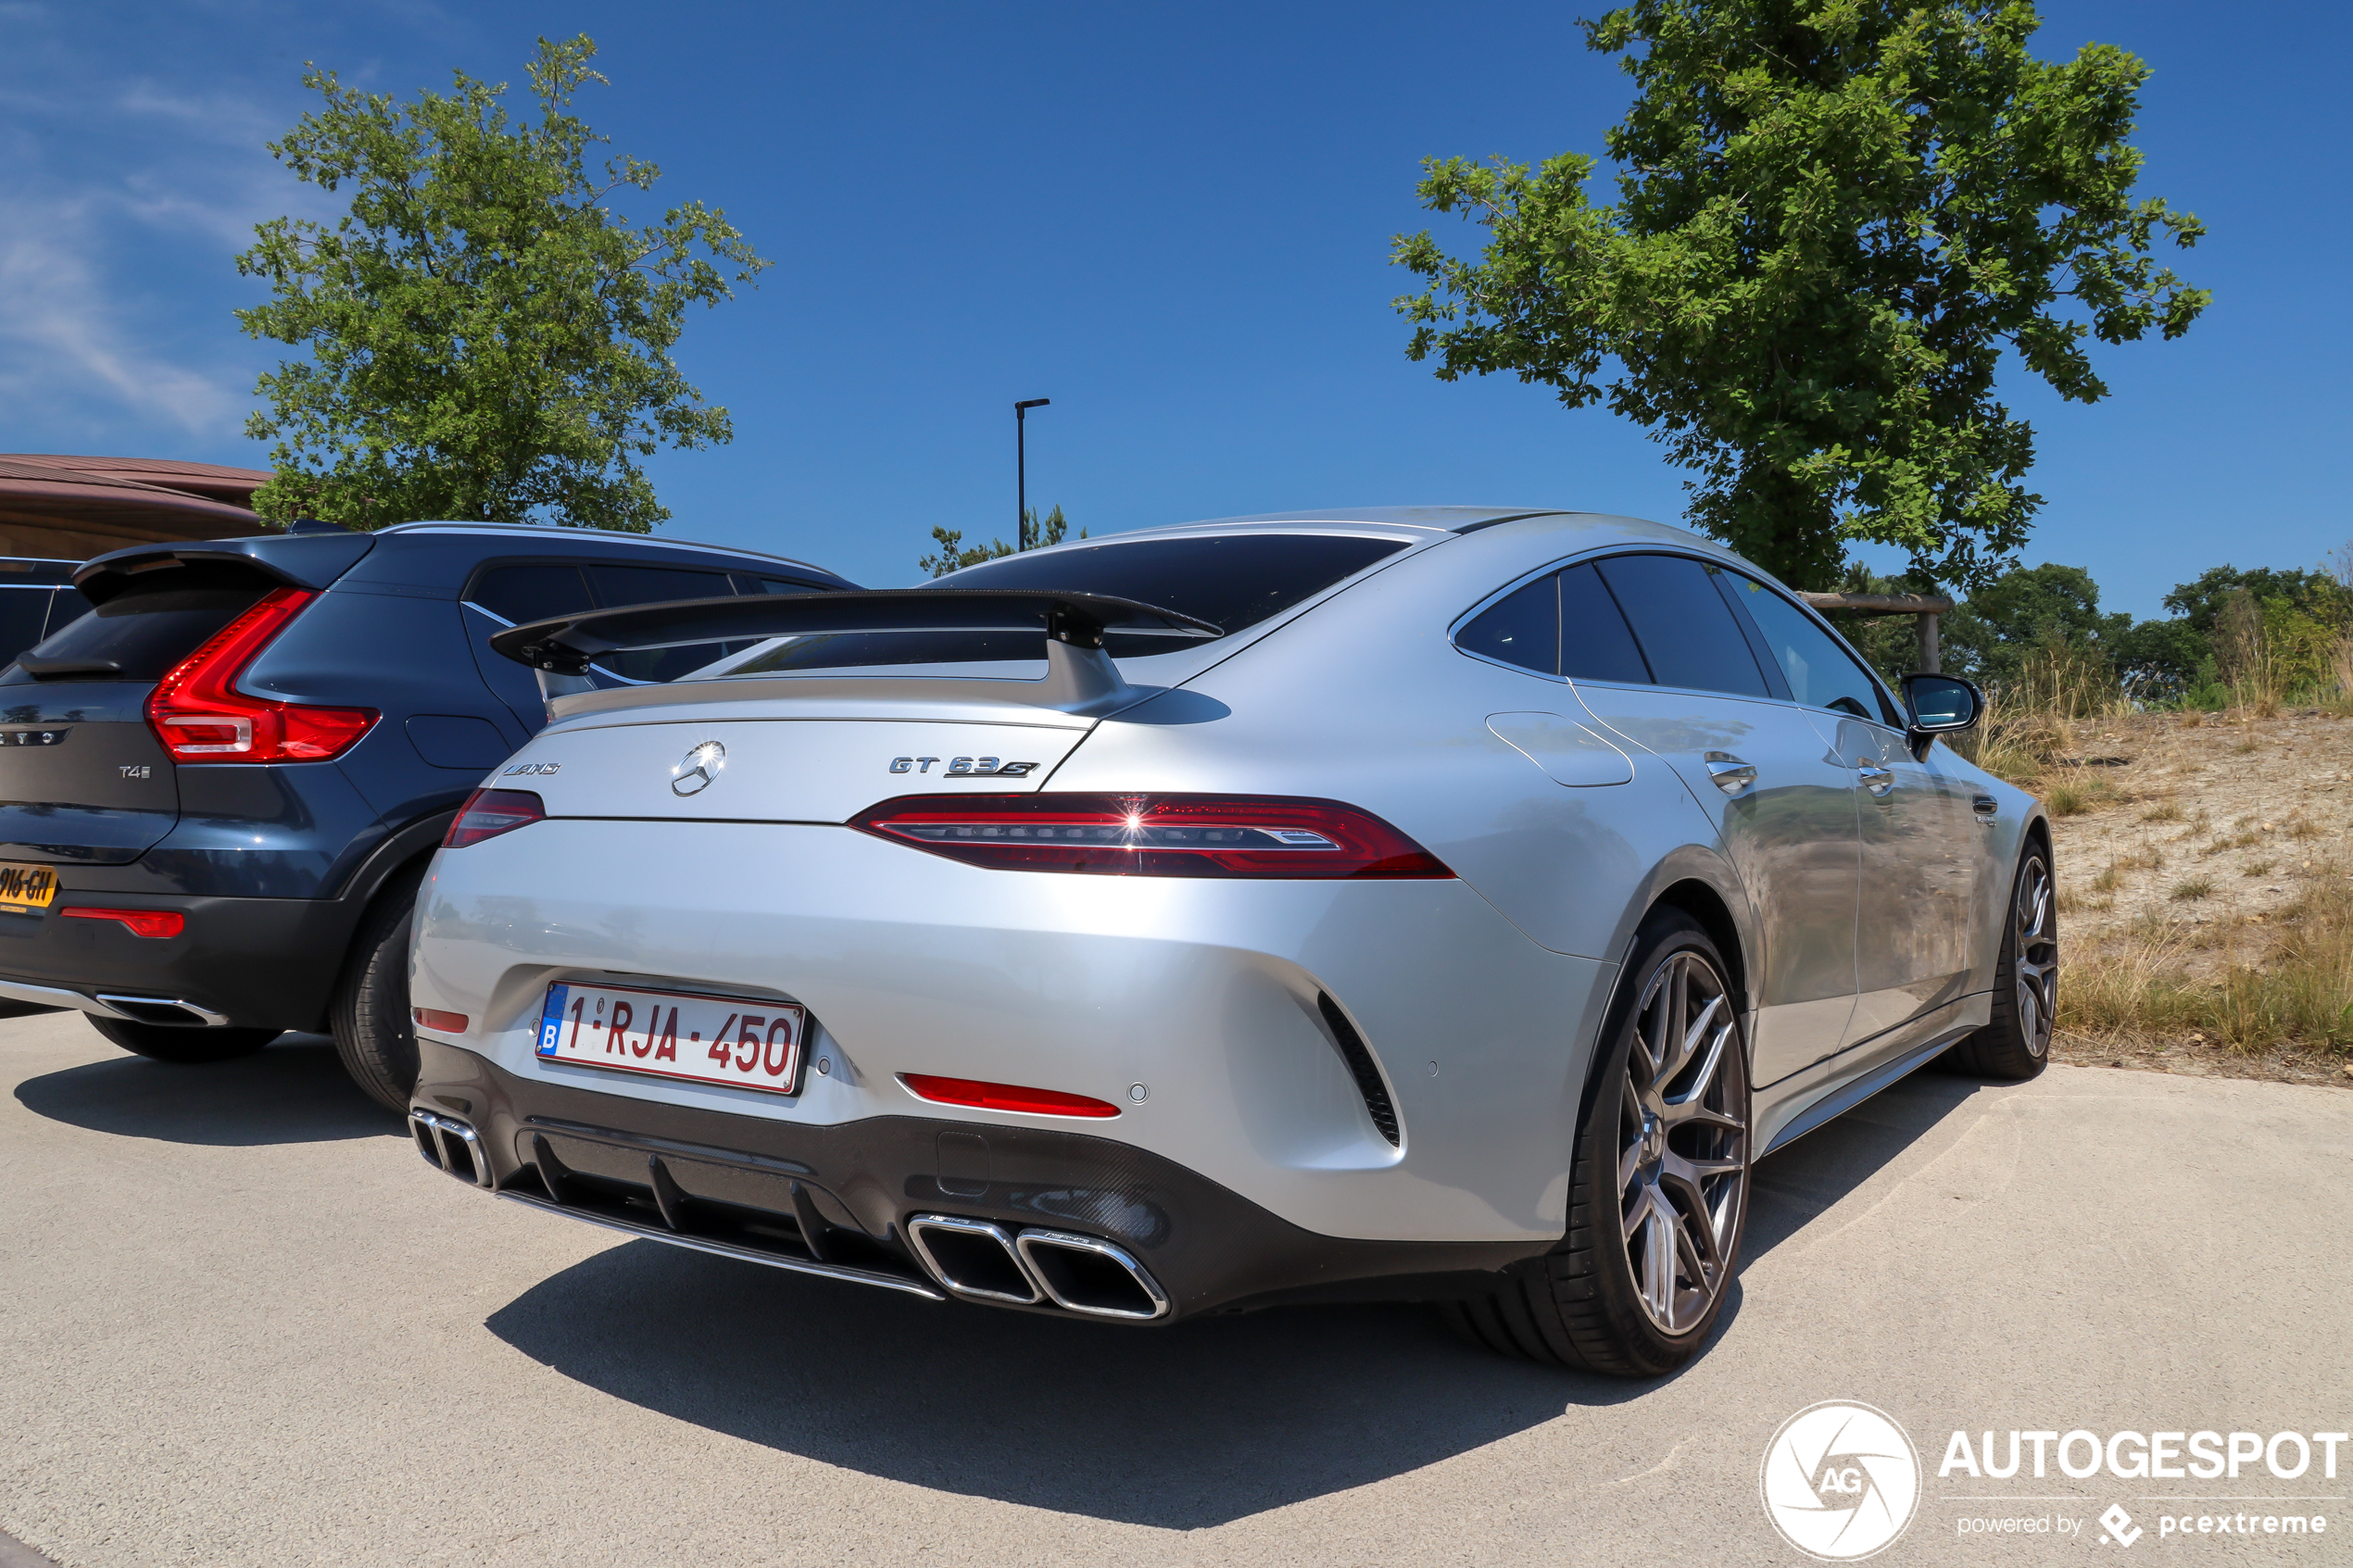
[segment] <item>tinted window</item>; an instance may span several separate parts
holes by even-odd
[[[0,661],[10,659],[42,640],[56,590],[48,587],[20,588],[0,586]]]
[[[1689,558],[1637,555],[1606,558],[1596,565],[1630,625],[1656,684],[1757,696],[1771,695],[1743,632],[1712,579],[1718,570]]]
[[[1893,721],[1882,707],[1876,684],[1841,646],[1797,608],[1769,589],[1735,572],[1724,576],[1762,635],[1769,656],[1777,662],[1796,702],[1882,721]]]
[[[1649,683],[1651,676],[1624,618],[1592,564],[1571,568],[1559,575],[1562,632],[1561,672],[1570,678],[1634,684]]]
[[[159,585],[143,590],[134,586],[69,623],[33,647],[28,657],[60,663],[82,663],[89,669],[58,671],[51,679],[155,681],[260,598],[267,590],[261,584],[169,588]],[[11,684],[32,678],[19,669],[6,677]]]
[[[1401,542],[1332,534],[1248,534],[1100,544],[1010,557],[965,569],[938,581],[937,586],[962,589],[1063,589],[1128,598],[1206,621],[1230,634],[1273,616],[1404,547]],[[1114,634],[1114,654],[1131,656],[1200,646],[1190,639]]]
[[[578,567],[569,564],[527,564],[497,567],[481,575],[469,596],[472,602],[517,625],[595,608]]]
[[[594,563],[582,567],[599,607],[611,608],[679,600],[729,596],[735,591],[725,572],[666,568]]]
[[[813,592],[841,591],[827,584],[741,573],[735,573],[736,593],[746,595],[774,594],[797,594]]]
[[[1549,575],[1518,589],[1478,614],[1454,639],[1459,648],[1548,676],[1559,673],[1560,620],[1557,577]]]

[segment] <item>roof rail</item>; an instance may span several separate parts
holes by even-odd
[[[543,537],[593,537],[602,543],[692,549],[757,558],[839,575],[804,559],[746,547],[621,531],[572,526],[458,520],[426,520],[385,526],[373,532],[383,534],[416,533],[484,533],[526,534]]]

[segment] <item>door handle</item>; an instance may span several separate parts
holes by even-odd
[[[1754,784],[1757,776],[1755,768],[1736,757],[1724,753],[1707,753],[1704,763],[1714,783],[1728,796],[1736,795]]]
[[[1974,794],[1971,802],[1973,811],[1980,820],[1990,823],[1996,819],[1999,808],[1997,798],[1989,794]]]
[[[1894,787],[1895,776],[1892,770],[1867,762],[1857,765],[1857,781],[1876,797],[1884,798]]]

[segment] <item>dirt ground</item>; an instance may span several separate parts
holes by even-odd
[[[2353,853],[2353,721],[2308,709],[2272,717],[2152,714],[2073,722],[2051,737],[2045,765],[2029,784],[2051,808],[2060,896],[2063,997],[2068,969],[2108,961],[2122,951],[2158,952],[2182,977],[2209,982],[2233,963],[2259,962],[2271,939],[2321,878],[2343,877]],[[2063,1028],[2053,1059],[2194,1074],[2257,1077],[2353,1086],[2353,1070],[2342,1052],[2284,1048],[2240,1051],[2197,1031],[2169,1037],[2094,1037]]]

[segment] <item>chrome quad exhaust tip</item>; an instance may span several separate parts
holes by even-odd
[[[1172,1306],[1166,1295],[1139,1261],[1126,1250],[1109,1242],[1081,1235],[1026,1229],[1018,1236],[1016,1248],[1033,1276],[1057,1306],[1086,1315],[1150,1322],[1168,1315]]]
[[[1011,1235],[1003,1227],[983,1220],[929,1214],[912,1217],[908,1223],[909,1239],[927,1268],[949,1290],[967,1298],[1034,1306],[1045,1296],[1021,1261]]]
[[[494,1177],[474,1129],[452,1117],[413,1107],[409,1113],[410,1131],[422,1157],[444,1172],[484,1189],[494,1188]]]
[[[1023,1306],[1051,1305],[1080,1315],[1139,1322],[1162,1319],[1172,1311],[1171,1299],[1137,1259],[1114,1243],[1076,1234],[1027,1228],[1015,1234],[990,1221],[925,1213],[908,1221],[909,1239],[929,1272],[952,1293],[969,1299]]]

